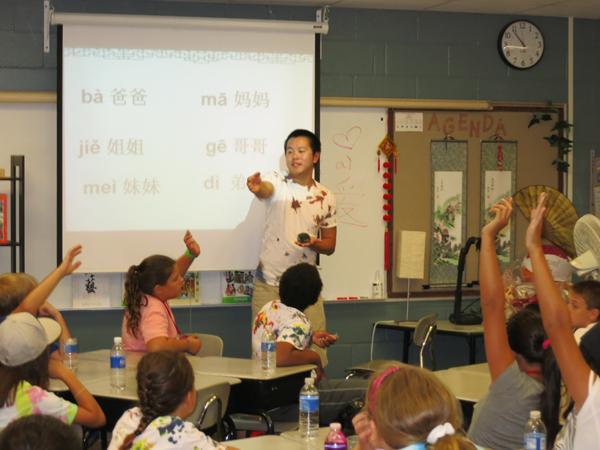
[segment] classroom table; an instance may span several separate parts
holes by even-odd
[[[260,368],[260,361],[252,359],[221,357],[197,357],[191,356],[189,359],[195,372],[204,375],[229,376],[241,379],[241,383],[232,387],[232,392],[228,409],[229,413],[240,412],[260,415],[264,419],[267,426],[267,433],[272,434],[275,429],[271,418],[267,412],[271,409],[297,403],[299,392],[311,370],[317,367],[311,364],[285,367],[276,367],[272,372],[267,373]]]
[[[329,427],[319,428],[319,434],[313,439],[308,440],[301,437],[297,430],[285,432],[278,436],[270,435],[266,435],[257,437],[228,441],[227,440],[226,445],[242,450],[263,450],[267,449],[288,450],[322,450],[323,448],[325,439],[329,431]]]
[[[447,320],[437,320],[437,333],[442,334],[462,337],[467,340],[469,348],[469,364],[474,364],[476,357],[476,342],[478,338],[483,336],[483,325],[457,325]],[[417,325],[417,321],[405,321],[387,320],[385,321],[378,321],[373,324],[374,329],[379,328],[383,328],[401,331],[403,334],[403,362],[408,363],[411,338],[412,333]]]
[[[196,375],[196,384],[208,387],[207,383],[228,381],[232,387],[228,408],[229,413],[240,412],[260,415],[265,421],[268,433],[274,433],[273,421],[266,411],[274,408],[289,405],[297,402],[299,392],[304,383],[304,379],[316,366],[311,364],[285,367],[278,367],[268,373],[262,370],[258,360],[212,356],[208,357],[201,357],[186,355]],[[135,390],[135,374],[137,365],[144,352],[125,352],[126,360],[126,390],[118,391],[110,387],[109,349],[102,349],[93,351],[80,353],[78,357],[79,365],[77,373],[79,379],[94,396],[127,401],[138,399]],[[51,380],[50,391],[67,391],[66,386],[58,380]]]
[[[491,384],[491,377],[487,368],[487,363],[467,366],[461,366],[433,372],[450,390],[455,396],[459,400],[470,403],[476,403],[484,397],[487,393]]]

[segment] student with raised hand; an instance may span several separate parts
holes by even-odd
[[[226,446],[217,443],[200,431],[190,422],[183,420],[195,411],[196,401],[196,392],[194,386],[194,373],[190,363],[183,354],[169,351],[161,351],[144,355],[138,364],[136,377],[139,405],[126,411],[116,423],[108,450],[123,450],[131,448],[140,450],[147,449],[160,450],[171,449],[228,450]]]
[[[475,405],[473,417],[467,436],[477,444],[498,450],[520,448],[522,444],[523,431],[531,410],[541,410],[542,402],[549,407],[544,407],[544,418],[550,438],[558,431],[559,381],[545,382],[545,376],[550,378],[550,373],[544,370],[545,363],[551,364],[552,356],[551,349],[543,346],[546,338],[539,312],[536,307],[531,306],[517,312],[506,323],[504,312],[505,297],[502,276],[496,254],[496,236],[509,223],[512,212],[512,198],[502,200],[491,208],[494,218],[481,230],[480,267],[480,287],[484,334],[484,342],[492,383],[489,391],[483,399]]]
[[[372,375],[367,392],[365,410],[354,417],[353,424],[358,437],[358,444],[354,450],[423,450],[427,449],[440,450],[474,450],[478,448],[464,436],[462,429],[462,411],[458,400],[451,394],[446,386],[430,371],[413,366],[403,365],[392,365]]]
[[[81,261],[76,261],[77,256],[82,252],[82,247],[78,245],[69,250],[61,264],[55,269],[40,283],[32,276],[26,273],[8,273],[0,275],[0,321],[10,313],[27,312],[35,316],[48,317],[54,320],[60,325],[61,333],[58,345],[58,352],[52,352],[52,356],[62,357],[62,347],[71,336],[66,322],[60,311],[47,301],[50,294],[64,277],[71,274],[81,265]]]
[[[567,305],[562,300],[560,291],[552,281],[548,266],[543,255],[541,240],[541,232],[544,219],[546,195],[542,193],[535,208],[531,212],[530,222],[526,234],[526,246],[532,262],[534,280],[544,326],[547,332],[565,384],[569,394],[573,401],[573,408],[555,443],[555,448],[583,450],[598,448],[600,441],[600,382],[597,377],[600,372],[600,327],[596,325],[582,337],[579,348],[572,331],[572,326]]]
[[[154,351],[167,350],[185,352],[196,355],[201,347],[201,342],[197,337],[183,335],[177,325],[168,301],[181,295],[183,284],[183,277],[194,260],[201,253],[200,246],[188,230],[184,236],[186,251],[177,261],[165,255],[155,255],[147,257],[138,265],[132,265],[126,274],[125,287],[125,312],[122,324],[122,336],[125,350],[136,351]]]
[[[69,250],[66,256],[60,265],[54,270],[32,290],[28,294],[24,299],[20,300],[18,304],[13,308],[12,312],[28,312],[33,315],[37,315],[41,306],[46,302],[51,293],[65,276],[72,274],[82,263],[78,261],[74,259],[82,253],[82,245],[77,245]]]
[[[48,346],[60,336],[60,326],[55,322],[47,318],[38,319],[27,312],[11,313],[0,325],[0,428],[4,427],[13,420],[32,414],[49,414],[68,424],[75,423],[93,428],[103,426],[106,420],[102,410],[94,398],[77,378],[73,372],[64,366],[59,359],[50,358]],[[64,382],[73,396],[76,403],[69,402],[47,391],[49,377],[56,378]]]

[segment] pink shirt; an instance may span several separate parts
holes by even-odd
[[[159,337],[178,338],[178,333],[173,314],[169,305],[155,297],[146,294],[147,304],[141,307],[141,315],[137,337],[130,333],[127,327],[128,317],[126,312],[124,316],[122,326],[122,334],[124,349],[131,351],[147,351],[146,344],[153,339]]]

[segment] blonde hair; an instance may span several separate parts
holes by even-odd
[[[428,435],[436,426],[448,423],[458,432],[439,438],[435,444],[428,444],[428,448],[439,450],[474,450],[475,446],[462,435],[462,411],[458,401],[432,372],[414,366],[400,365],[393,365],[373,375],[369,384],[366,405],[380,437],[392,448],[400,448],[419,442],[426,442]]]
[[[6,273],[1,275],[0,276],[0,315],[9,315],[21,302],[38,284],[36,279],[27,273]]]

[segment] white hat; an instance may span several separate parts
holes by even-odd
[[[55,321],[48,318],[42,318],[38,319],[29,313],[25,312],[21,312],[8,315],[0,325],[0,363],[6,366],[13,367],[21,365],[34,360],[42,354],[48,345],[57,340],[61,332],[61,326]]]

